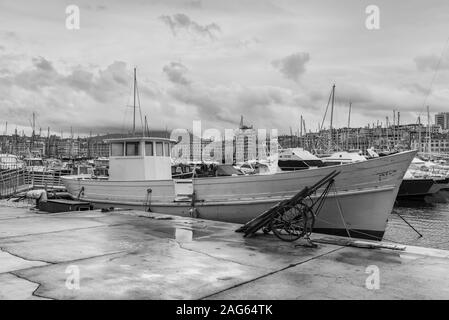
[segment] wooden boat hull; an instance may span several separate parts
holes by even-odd
[[[389,156],[356,163],[289,172],[283,172],[269,175],[236,176],[193,179],[193,189],[195,193],[195,213],[198,218],[238,223],[245,223],[280,201],[290,197],[306,186],[310,186],[335,169],[341,172],[335,179],[335,190],[331,190],[317,219],[314,231],[334,234],[347,235],[347,229],[352,230],[351,236],[365,238],[380,239],[382,237],[400,185],[405,172],[416,153],[414,150]],[[136,208],[161,213],[187,216],[191,215],[192,200],[180,200],[175,191],[175,180],[143,181],[107,181],[80,179],[65,177],[63,181],[69,193],[85,201],[90,201],[97,207],[109,207]]]

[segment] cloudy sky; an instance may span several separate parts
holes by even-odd
[[[248,122],[259,128],[276,128],[283,132],[298,131],[300,114],[304,116],[307,129],[316,130],[323,117],[332,84],[336,84],[336,108],[334,122],[337,126],[346,126],[349,100],[353,102],[351,125],[359,127],[391,117],[394,109],[401,111],[401,122],[415,123],[418,115],[425,117],[425,105],[429,104],[432,112],[449,111],[449,49],[447,45],[449,34],[449,2],[445,0],[416,1],[350,0],[186,0],[77,1],[46,0],[40,1],[0,0],[0,134],[4,131],[6,120],[10,134],[13,128],[29,130],[32,112],[37,113],[37,126],[57,132],[73,130],[79,134],[129,131],[132,121],[132,72],[136,65],[137,69],[142,114],[148,115],[150,128],[192,128],[192,120],[202,120],[203,128],[236,128],[242,114]],[[74,4],[80,7],[80,30],[66,29],[66,5]],[[367,6],[373,4],[380,8],[380,30],[368,30],[365,25]]]

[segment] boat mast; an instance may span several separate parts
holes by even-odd
[[[421,152],[421,120],[419,115],[418,117],[418,143],[419,141],[418,146],[418,152]]]
[[[333,121],[333,117],[335,92],[335,83],[332,88],[332,92],[331,109],[330,126],[330,131],[329,148],[329,152],[331,152],[332,146],[332,141]]]
[[[290,125],[290,148],[294,147],[293,146],[293,140],[292,142],[293,139],[292,128]]]
[[[35,112],[33,112],[32,115],[32,120],[33,118],[32,125],[32,135],[30,148],[30,150],[31,148],[30,153],[33,148],[34,148],[35,132]]]
[[[303,130],[304,136],[307,134],[305,120],[303,117],[302,121],[303,125]],[[303,148],[305,147],[305,143],[306,144],[304,139],[302,139]]]
[[[49,156],[50,154],[50,127],[48,127],[47,134],[47,144],[46,148],[47,150],[47,154],[45,155]]]
[[[134,68],[134,91],[133,108],[133,130],[132,132],[134,137],[135,133],[135,122],[136,104],[136,68]]]
[[[395,147],[396,131],[395,132],[396,114],[394,108],[393,111],[393,150]]]
[[[431,151],[431,136],[430,121],[430,117],[429,106],[427,106],[427,114],[428,130],[428,151],[430,157]]]
[[[386,118],[386,142],[387,150],[390,150],[389,143],[388,133],[389,125],[389,119],[387,115]]]
[[[400,127],[400,113],[398,110],[397,115],[397,124],[398,128],[397,126],[398,143],[399,143],[399,142],[402,138],[402,136],[401,131],[402,131]]]
[[[347,142],[347,146],[346,148],[348,152],[349,150],[349,141],[350,125],[350,121],[352,105],[352,103],[350,100],[349,107],[348,118],[347,131],[346,138]]]

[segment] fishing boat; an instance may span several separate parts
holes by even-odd
[[[348,228],[354,237],[381,239],[385,230],[388,216],[391,211],[403,177],[416,152],[409,151],[375,159],[335,166],[318,167],[309,169],[265,175],[239,175],[185,179],[172,179],[170,151],[175,141],[166,138],[150,137],[126,137],[106,140],[110,144],[109,169],[109,177],[106,181],[76,176],[61,177],[68,192],[75,198],[91,202],[95,208],[113,207],[141,209],[160,213],[237,223],[246,223],[280,201],[289,198],[305,187],[313,184],[334,170],[341,171],[335,180],[335,191],[328,195],[316,222],[314,231],[345,236]]]
[[[335,180],[334,189],[327,195],[315,224],[313,231],[354,237],[382,239],[387,223],[387,219],[393,207],[401,181],[417,151],[408,151],[385,157],[335,166],[317,166],[307,163],[307,170],[283,171],[278,173],[245,175],[236,173],[237,169],[231,166],[221,174],[204,177],[192,175],[192,179],[173,179],[171,151],[176,141],[167,138],[151,137],[147,133],[137,137],[135,130],[136,96],[137,91],[136,70],[134,68],[134,118],[132,134],[128,136],[106,140],[109,145],[109,177],[105,179],[98,179],[82,176],[64,176],[62,180],[68,192],[76,199],[91,202],[95,208],[133,208],[161,213],[236,223],[246,223],[281,201],[292,197],[305,187],[311,186],[335,170],[339,172]]]

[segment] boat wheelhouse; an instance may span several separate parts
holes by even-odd
[[[154,180],[168,180],[172,178],[171,165],[171,148],[176,141],[171,139],[154,137],[128,137],[124,138],[117,138],[105,140],[110,144],[109,170],[109,181],[131,181]]]

